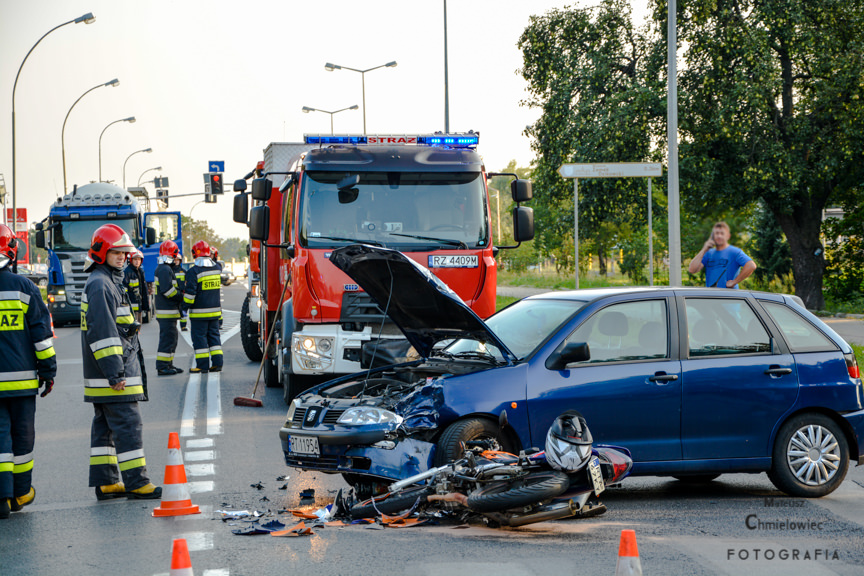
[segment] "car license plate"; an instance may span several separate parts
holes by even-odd
[[[292,435],[289,438],[289,452],[297,454],[320,456],[319,442],[317,437],[296,436]]]
[[[428,258],[428,268],[478,268],[478,255],[430,255]]]
[[[605,490],[605,485],[598,458],[594,457],[589,462],[588,467],[595,494],[598,495]]]

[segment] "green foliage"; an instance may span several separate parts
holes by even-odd
[[[826,241],[826,259],[827,265],[825,281],[826,294],[831,301],[845,301],[864,300],[864,226],[861,221],[864,216],[864,206],[859,206],[856,211],[848,214],[843,218],[829,218],[823,224]]]

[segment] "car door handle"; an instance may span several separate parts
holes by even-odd
[[[670,374],[656,373],[655,375],[648,378],[649,381],[654,382],[663,382],[674,381],[678,379],[678,375]]]
[[[792,368],[787,368],[773,367],[765,370],[765,374],[773,376],[787,375],[792,373]]]

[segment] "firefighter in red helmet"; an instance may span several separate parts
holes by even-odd
[[[203,240],[194,244],[192,248],[194,263],[187,272],[184,301],[189,308],[189,316],[191,324],[191,336],[197,366],[190,371],[195,372],[221,371],[223,364],[223,356],[219,326],[222,313],[221,306],[221,269],[211,258],[210,246]]]
[[[175,259],[180,258],[180,250],[175,242],[169,240],[162,243],[160,247],[157,267],[155,271],[155,309],[157,321],[159,325],[159,341],[157,351],[156,367],[158,376],[169,376],[184,372],[181,368],[174,366],[173,361],[178,341],[177,321],[181,318],[181,308],[183,301],[182,285],[178,281],[176,274]]]

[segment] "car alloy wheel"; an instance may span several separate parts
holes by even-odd
[[[795,476],[800,482],[809,486],[820,486],[830,481],[838,472],[841,460],[841,453],[839,443],[829,429],[817,424],[809,424],[798,429],[792,436],[787,444],[786,455],[788,465]]]

